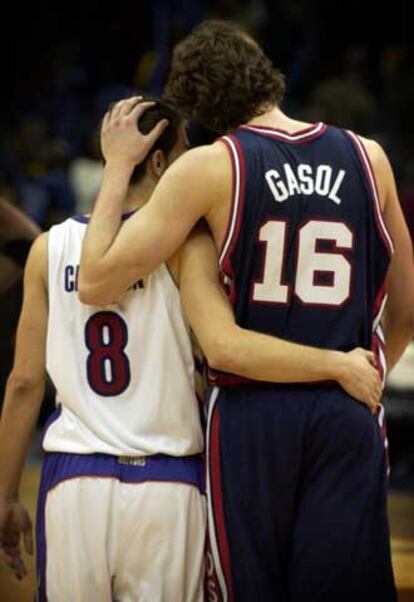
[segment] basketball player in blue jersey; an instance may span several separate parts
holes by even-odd
[[[25,570],[20,550],[21,533],[28,551],[32,550],[30,518],[17,497],[24,460],[43,396],[46,368],[56,385],[58,408],[47,428],[43,443],[46,452],[39,495],[37,529],[38,599],[52,601],[137,600],[194,602],[203,598],[205,519],[200,452],[203,444],[194,389],[193,365],[188,329],[182,315],[177,288],[165,264],[132,285],[119,301],[101,309],[82,305],[77,298],[77,278],[81,244],[89,218],[78,215],[56,226],[34,243],[26,268],[24,303],[19,326],[14,366],[9,380],[0,427],[0,538],[3,552],[16,575],[23,578]],[[237,328],[228,300],[224,297],[215,274],[216,258],[203,234],[195,233],[182,252],[168,261],[168,268],[182,287],[182,297],[213,366],[263,380],[335,378],[349,392],[373,410],[379,397],[380,383],[370,353],[359,349],[348,354],[301,347]],[[145,103],[138,107],[134,117],[151,149],[145,161],[134,170],[123,208],[125,225],[133,212],[144,204],[162,173],[186,148],[184,124],[172,106],[158,100],[156,106]],[[153,142],[163,127],[162,119],[169,119],[169,127]],[[205,259],[209,265],[209,279],[205,279]],[[209,332],[203,330],[211,311]],[[200,270],[204,280],[196,283]],[[196,284],[198,298],[192,294]]]
[[[382,148],[375,142],[322,123],[310,124],[291,119],[279,109],[284,89],[283,79],[251,37],[229,23],[205,22],[175,48],[167,89],[184,113],[225,135],[214,144],[189,151],[164,174],[147,206],[120,229],[122,203],[133,167],[145,156],[145,144],[138,139],[129,117],[135,101],[119,104],[114,115],[108,115],[101,135],[107,163],[103,183],[84,242],[80,274],[80,297],[86,302],[106,304],[176,251],[200,217],[206,218],[219,253],[220,271],[240,326],[289,339],[295,343],[319,345],[345,351],[358,344],[375,350],[379,370],[385,375],[385,361],[391,369],[414,334],[414,274],[411,243],[398,200],[391,167]],[[386,508],[385,449],[377,419],[331,382],[300,386],[243,384],[233,388],[234,377],[214,374],[216,386],[210,400],[208,439],[210,538],[222,596],[225,600],[248,601],[333,602],[374,600],[388,602],[396,599],[391,563]]]

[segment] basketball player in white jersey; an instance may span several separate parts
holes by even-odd
[[[26,378],[10,376],[1,426],[1,489],[12,487],[7,495],[10,509],[15,509],[28,525],[24,511],[10,505],[15,494],[32,429],[36,422],[44,389],[45,368],[51,376],[57,390],[57,410],[50,420],[42,443],[45,451],[37,514],[38,600],[88,602],[93,600],[203,600],[203,553],[204,553],[205,501],[203,500],[203,465],[200,454],[204,443],[194,389],[193,355],[178,292],[165,264],[144,280],[135,283],[119,303],[100,309],[80,304],[77,294],[77,275],[82,241],[88,219],[81,215],[52,228],[49,233],[39,237],[32,248],[25,273],[25,298],[18,333],[14,374],[25,366]],[[147,174],[143,167],[133,179],[138,182],[125,205],[126,212],[138,209],[160,172],[187,148],[183,123],[167,104],[153,111],[152,120],[168,117],[171,123],[152,158]],[[17,557],[14,566],[19,577],[25,572]],[[21,401],[28,392],[30,406]],[[0,503],[4,512],[4,495]]]
[[[30,436],[37,418],[43,394],[46,368],[56,385],[58,407],[47,428],[43,444],[46,453],[40,490],[37,529],[39,600],[112,600],[185,601],[201,600],[205,522],[200,452],[204,449],[194,389],[193,362],[187,326],[182,315],[177,288],[165,263],[143,280],[135,282],[121,300],[102,309],[82,305],[77,299],[77,279],[81,245],[89,218],[79,216],[62,223],[38,239],[32,249],[26,269],[24,302],[18,333],[15,363],[8,385],[0,429],[0,538],[9,562],[18,577],[26,574],[20,554],[20,534],[24,533],[26,549],[31,552],[30,519],[18,500],[19,483]],[[381,390],[377,374],[370,364],[370,353],[359,351],[344,354],[292,345],[238,329],[221,290],[213,279],[200,290],[196,323],[210,319],[212,336],[203,338],[210,361],[217,369],[228,369],[265,380],[276,380],[282,364],[288,378],[335,378],[356,397],[373,408]],[[124,220],[145,202],[163,171],[186,147],[184,128],[174,110],[160,102],[143,116],[139,127],[148,132],[150,146],[166,124],[158,120],[168,118],[169,126],[155,144],[147,161],[133,174],[131,187],[124,204]],[[183,296],[190,313],[192,278],[199,271],[198,248],[205,236],[195,234],[181,256],[168,261],[173,276],[184,284]],[[230,354],[222,354],[223,336],[236,345]],[[283,364],[287,349],[293,367],[292,353],[296,355],[296,368]],[[134,116],[138,121],[148,104],[144,102]],[[217,258],[212,257],[213,274]]]

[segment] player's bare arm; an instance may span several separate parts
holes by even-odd
[[[211,368],[262,381],[287,383],[335,380],[351,395],[374,410],[381,396],[381,385],[377,370],[373,366],[373,354],[362,349],[356,349],[349,353],[319,349],[293,343],[277,338],[243,329],[236,324],[232,308],[219,281],[216,248],[205,226],[197,226],[190,235],[182,250],[179,275],[181,296],[185,312],[192,328],[205,354]]]
[[[396,364],[407,345],[414,336],[414,273],[413,250],[409,232],[400,205],[393,172],[389,161],[385,153],[379,144],[373,141],[362,139],[372,163],[376,177],[384,221],[394,243],[394,255],[391,261],[388,282],[388,300],[386,306],[384,318],[384,326],[386,341],[386,350],[387,362],[389,371]]]
[[[46,275],[47,271],[47,234],[38,237],[31,249],[25,270],[24,281],[24,299],[17,333],[15,357],[12,371],[8,379],[0,424],[0,541],[4,557],[18,578],[25,577],[26,571],[21,553],[21,536],[23,536],[25,551],[33,554],[31,521],[27,512],[19,500],[19,485],[31,437],[37,421],[45,387],[45,356],[48,308]]]
[[[40,232],[39,228],[28,216],[4,199],[0,197],[0,242],[3,246],[8,241],[17,239],[20,240],[33,240]]]
[[[36,224],[21,211],[9,203],[6,199],[0,198],[0,294],[2,294],[19,280],[22,274],[25,261],[31,244],[34,239],[41,231]]]
[[[197,221],[205,215],[209,220],[215,218],[222,199],[231,199],[231,177],[230,160],[223,144],[219,143],[190,150],[171,165],[156,187],[149,203],[120,227],[123,198],[126,193],[132,169],[146,154],[151,145],[142,135],[136,133],[137,109],[123,120],[117,131],[118,137],[114,136],[102,142],[106,161],[104,180],[92,216],[84,242],[79,275],[79,294],[81,301],[88,304],[103,305],[111,302],[120,297],[131,284],[151,271],[176,252]],[[137,156],[137,146],[144,150]],[[226,211],[228,206],[225,202],[221,210]],[[107,125],[114,118],[108,117]],[[124,149],[121,154],[122,140]]]

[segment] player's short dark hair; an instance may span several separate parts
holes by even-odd
[[[208,128],[221,134],[237,127],[263,112],[270,107],[281,102],[285,89],[284,76],[273,67],[272,63],[255,41],[236,25],[230,22],[213,20],[203,22],[175,47],[170,71],[166,87],[166,96],[175,102],[185,117],[193,118]]]
[[[140,164],[135,167],[130,180],[130,184],[137,184],[145,174],[146,163],[149,158],[156,150],[161,150],[167,157],[177,142],[179,133],[179,128],[183,120],[176,107],[171,101],[161,98],[155,96],[145,95],[142,101],[154,101],[156,104],[145,111],[138,121],[137,126],[140,131],[144,134],[148,133],[154,128],[157,123],[163,119],[166,119],[170,122],[164,131],[151,148],[146,158]]]

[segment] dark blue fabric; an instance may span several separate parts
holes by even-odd
[[[389,255],[377,228],[374,216],[372,194],[364,171],[351,140],[343,131],[329,126],[318,138],[303,144],[293,144],[244,129],[237,130],[233,134],[244,156],[245,174],[245,196],[239,236],[230,257],[232,278],[236,292],[235,311],[238,324],[243,327],[263,332],[303,344],[347,351],[357,346],[371,348],[375,298],[384,280],[389,264]],[[297,265],[298,230],[310,220],[342,222],[354,233],[354,248],[335,251],[330,241],[320,241],[320,252],[339,252],[352,266],[351,290],[349,300],[341,307],[312,305],[304,303],[294,293]],[[290,297],[286,304],[252,302],[253,283],[262,281],[265,251],[265,245],[258,242],[258,234],[261,226],[270,220],[282,221],[287,224],[286,252],[283,263],[282,282],[290,285]],[[294,194],[283,202],[276,202],[264,175],[270,170],[276,170],[285,183],[284,164],[289,165],[296,175],[299,164],[311,165],[314,175],[319,165],[332,167],[332,182],[341,169],[347,172],[338,191],[342,202],[338,205],[327,197],[316,194],[307,195],[300,193]],[[319,278],[329,277],[329,272],[320,272]],[[319,284],[329,284],[322,280]]]
[[[219,412],[219,434],[222,492],[227,535],[229,542],[235,601],[286,602],[392,602],[397,601],[392,572],[386,509],[387,484],[384,447],[377,420],[366,407],[351,398],[336,385],[328,386],[272,388],[256,386],[221,389],[215,411]]]
[[[124,458],[103,454],[75,454],[47,452],[43,463],[41,487],[49,490],[64,480],[81,476],[112,477],[122,482],[142,482],[150,480],[163,481],[174,481],[187,483],[198,487],[200,491],[204,491],[204,470],[202,456],[175,457],[162,455],[157,455],[142,457],[128,457]],[[133,463],[142,462],[143,465]]]

